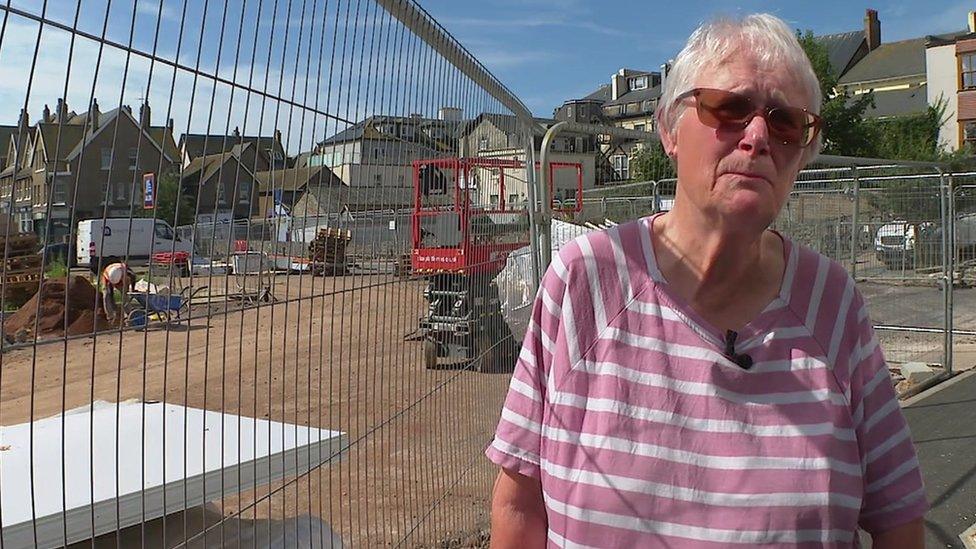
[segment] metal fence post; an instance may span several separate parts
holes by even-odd
[[[652,182],[653,202],[653,206],[652,210],[654,214],[660,213],[660,195],[659,182],[655,180]]]
[[[567,125],[567,121],[561,121],[550,127],[543,138],[540,154],[540,170],[539,185],[541,201],[541,215],[539,221],[539,238],[541,249],[541,261],[540,270],[545,271],[551,262],[551,221],[552,215],[549,170],[550,147],[557,134]]]
[[[947,376],[953,374],[953,356],[954,352],[953,343],[954,317],[953,306],[954,276],[954,260],[956,252],[955,219],[954,191],[953,178],[950,173],[947,178],[943,172],[940,176],[941,182],[948,182],[940,185],[944,197],[945,211],[946,215],[943,220],[943,242],[947,244],[944,256],[944,260],[945,308],[944,312],[945,320],[944,365]]]
[[[525,175],[527,183],[529,229],[532,277],[533,275],[533,290],[537,291],[543,275],[540,264],[541,251],[538,230],[538,205],[534,142],[533,135],[531,128],[527,128],[526,134],[525,157]]]
[[[852,278],[856,280],[857,274],[857,268],[860,238],[859,215],[859,180],[857,167],[852,167],[853,177],[853,202],[851,224],[851,243],[850,274]]]

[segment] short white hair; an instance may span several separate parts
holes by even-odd
[[[721,17],[703,24],[694,31],[675,60],[667,76],[657,111],[661,131],[668,131],[673,135],[679,119],[686,107],[675,103],[677,97],[694,88],[699,77],[704,71],[713,69],[742,48],[746,49],[760,66],[772,69],[786,68],[806,91],[810,104],[805,107],[816,115],[820,112],[822,96],[818,79],[805,52],[798,42],[796,34],[778,17],[768,14],[753,14],[740,18]],[[819,154],[822,138],[819,133],[816,142],[811,144],[805,152],[807,160]]]

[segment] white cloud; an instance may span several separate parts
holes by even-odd
[[[176,5],[176,0],[139,0],[136,6],[137,14],[141,16],[151,17],[154,21],[159,15],[163,20],[178,21],[179,17]],[[160,5],[162,2],[162,9],[160,12]]]

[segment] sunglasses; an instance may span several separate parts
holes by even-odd
[[[707,88],[695,88],[676,97],[676,103],[690,97],[696,98],[696,110],[700,122],[708,127],[730,131],[741,131],[758,115],[765,119],[771,136],[785,145],[806,147],[815,140],[822,126],[822,118],[804,109],[793,107],[758,107],[750,97],[729,91]]]

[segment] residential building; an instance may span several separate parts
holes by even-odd
[[[460,148],[467,152],[464,156],[502,159],[525,162],[525,135],[515,116],[490,113],[483,113],[467,124],[461,133]],[[605,183],[610,179],[605,169],[606,160],[600,148],[598,137],[592,134],[565,131],[559,133],[550,145],[550,158],[553,163],[579,163],[582,167],[582,181],[584,189]],[[524,203],[529,195],[524,170],[509,170],[505,176],[505,201],[509,204]],[[557,168],[554,172],[553,197],[558,200],[576,197],[578,183],[575,171]],[[498,205],[501,201],[499,184],[478,185],[481,181],[475,180],[482,204]],[[556,123],[556,119],[535,118],[541,127],[534,127],[532,147],[537,151],[541,149],[545,129]],[[498,173],[474,174],[477,179],[489,178],[492,182],[497,181]]]
[[[11,151],[9,146],[11,139],[19,134],[19,126],[15,125],[11,126],[5,125],[0,125],[0,171],[7,166],[8,160],[8,157]],[[25,115],[22,111],[21,118]],[[9,158],[12,163],[13,158]]]
[[[92,101],[89,111],[81,114],[70,111],[64,100],[59,100],[54,114],[46,105],[41,120],[29,127],[27,113],[22,113],[20,125],[25,129],[10,139],[7,148],[8,163],[0,173],[0,213],[11,215],[23,230],[38,232],[52,241],[72,234],[71,220],[105,216],[128,216],[137,208],[143,208],[142,180],[145,173],[161,174],[175,169],[179,162],[179,155],[172,137],[172,120],[165,126],[152,126],[149,104],[141,105],[138,121],[128,105],[102,113],[96,100]]]
[[[968,12],[968,29],[953,36],[937,36],[929,37],[925,50],[928,87],[928,102],[933,105],[941,103],[945,105],[944,122],[940,129],[939,142],[946,150],[957,150],[965,145],[976,150],[976,12]]]
[[[258,208],[255,212],[254,216],[272,216],[278,211],[276,206],[282,207],[287,211],[291,212],[300,198],[307,192],[311,190],[317,191],[322,188],[335,193],[337,188],[343,184],[341,180],[327,168],[323,166],[306,166],[256,172],[255,177],[258,184]]]
[[[880,119],[921,114],[931,105],[937,104],[940,95],[949,100],[942,83],[938,85],[939,90],[931,90],[928,67],[928,58],[932,57],[938,67],[941,51],[927,52],[930,45],[952,42],[963,33],[959,32],[936,36],[927,36],[886,43],[881,43],[881,24],[876,11],[867,9],[864,21],[863,42],[856,50],[851,60],[852,65],[838,78],[837,91],[850,93],[854,96],[873,91],[874,102],[865,112],[866,117]]]
[[[416,114],[406,117],[379,115],[370,117],[341,131],[319,143],[306,161],[309,166],[326,166],[349,187],[382,187],[403,188],[412,187],[412,161],[419,159],[458,155],[458,132],[463,123],[461,110],[454,108],[442,108],[437,119],[426,118]]]
[[[252,172],[255,172],[288,167],[288,161],[279,130],[275,129],[272,136],[241,136],[240,129],[236,126],[230,135],[213,134],[184,134],[180,137],[179,146],[182,161],[184,167],[188,166],[193,160],[201,156],[218,154],[230,152],[235,146],[249,144],[251,147],[242,147],[242,151],[246,153],[242,160]]]
[[[228,151],[195,157],[182,171],[181,188],[184,194],[192,198],[196,206],[197,217],[196,221],[201,223],[227,221],[262,215],[258,207],[259,190],[255,174],[252,170],[253,161],[258,155],[255,151],[256,145],[250,142],[234,144]]]
[[[622,68],[610,77],[610,81],[582,98],[568,100],[554,111],[554,119],[615,126],[626,129],[652,132],[657,130],[654,114],[662,89],[668,66],[664,65],[659,72]],[[639,142],[606,136],[599,137],[599,150],[603,152],[604,159],[596,159],[598,171],[608,171],[610,177],[602,177],[603,182],[631,179],[630,158],[643,146]]]

